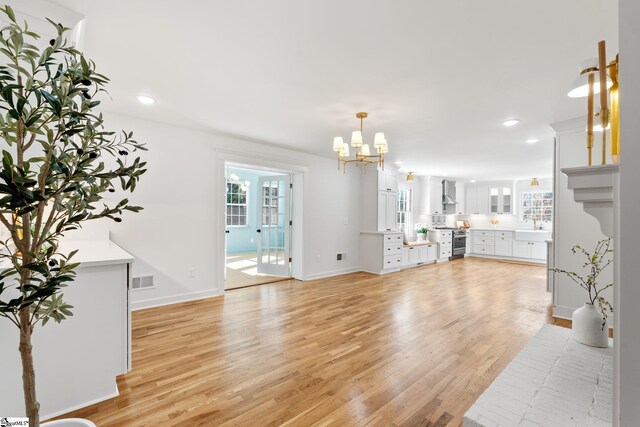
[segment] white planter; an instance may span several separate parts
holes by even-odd
[[[47,422],[40,425],[43,427],[97,427],[94,423],[88,420],[77,418],[68,418],[70,419],[65,419]]]
[[[572,337],[577,341],[588,346],[604,348],[609,346],[608,331],[607,325],[602,329],[602,314],[597,310],[595,306],[589,303],[585,303],[583,307],[575,310],[572,316]]]
[[[425,233],[417,233],[417,241],[420,242],[425,242],[427,234]]]

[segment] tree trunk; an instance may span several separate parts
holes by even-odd
[[[21,357],[23,372],[23,386],[26,414],[29,419],[29,423],[30,427],[39,427],[39,415],[40,405],[37,400],[36,396],[35,373],[32,354],[32,349],[31,338],[33,329],[29,320],[30,315],[29,308],[26,307],[21,309],[19,313],[20,321],[20,340],[19,349]]]

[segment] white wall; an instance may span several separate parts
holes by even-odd
[[[555,181],[555,202],[553,232],[554,250],[553,266],[571,271],[583,272],[584,258],[577,254],[573,254],[571,250],[575,244],[579,244],[591,252],[598,241],[607,238],[601,231],[598,220],[584,211],[581,203],[574,202],[573,191],[568,189],[568,177],[559,170],[563,168],[587,165],[586,134],[585,126],[586,118],[579,118],[551,125],[556,130]],[[553,316],[570,319],[574,310],[582,306],[587,300],[587,292],[564,275],[555,273],[553,297]],[[603,284],[613,281],[613,268],[610,267],[601,274],[599,281]],[[611,302],[613,301],[613,291],[609,288],[603,295]],[[610,318],[609,327],[614,326]]]
[[[111,231],[112,240],[135,256],[134,275],[151,274],[156,276],[156,289],[135,291],[132,298],[134,309],[220,294],[225,286],[217,281],[219,251],[216,243],[223,230],[216,226],[221,212],[217,212],[216,194],[220,152],[230,152],[262,159],[272,158],[305,165],[304,181],[303,256],[302,277],[306,279],[358,269],[359,205],[356,195],[360,176],[353,170],[343,174],[337,171],[336,162],[329,159],[277,148],[220,135],[190,130],[106,112],[108,128],[132,130],[137,139],[148,144],[149,151],[142,154],[148,162],[148,171],[131,197],[131,201],[144,207],[142,213],[126,215],[122,223],[103,220],[87,225],[86,229],[107,229]],[[348,253],[347,261],[337,262],[334,257],[339,251]],[[188,278],[186,271],[191,268],[195,269],[195,278]]]
[[[640,216],[640,199],[638,186],[640,182],[640,97],[640,4],[637,0],[620,0],[619,14],[620,18],[620,61],[621,115],[620,211],[618,252],[620,256],[618,285],[616,302],[618,307],[618,320],[616,335],[619,344],[617,365],[616,394],[619,399],[619,426],[637,426],[640,419],[640,315],[640,269],[638,245],[640,238],[640,228],[637,223]]]

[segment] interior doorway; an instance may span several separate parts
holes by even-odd
[[[225,290],[233,289],[291,279],[292,203],[292,173],[278,172],[249,166],[225,163],[226,196],[225,217]]]

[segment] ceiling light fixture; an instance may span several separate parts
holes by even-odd
[[[475,183],[478,181],[475,179],[470,180],[471,183]]]
[[[414,181],[414,177],[413,172],[408,172],[407,176],[406,177],[406,181],[408,182],[412,182]]]
[[[151,105],[155,103],[156,101],[156,100],[148,96],[143,95],[139,95],[137,98],[139,102],[140,102],[145,105]]]
[[[343,165],[343,171],[346,172],[346,167],[348,163],[355,163],[357,166],[361,164],[365,167],[370,164],[377,164],[384,170],[384,156],[388,151],[388,145],[383,132],[378,132],[374,134],[374,148],[377,154],[371,154],[370,145],[364,144],[363,133],[363,120],[368,117],[368,113],[364,112],[359,112],[355,115],[360,121],[360,131],[352,131],[351,146],[355,148],[355,159],[349,159],[350,153],[349,144],[345,143],[342,137],[334,137],[333,150],[338,153],[338,171]]]
[[[533,144],[539,142],[539,139],[537,138],[529,138],[531,139],[527,139],[525,142],[529,144]]]
[[[502,124],[506,127],[512,127],[518,124],[521,121],[518,119],[507,119],[509,120],[505,120]]]

